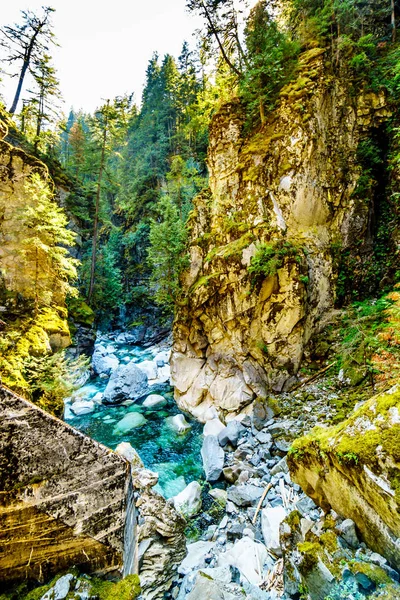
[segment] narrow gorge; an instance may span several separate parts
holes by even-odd
[[[0,600],[384,600],[400,600],[400,139],[399,116],[400,84],[399,5],[381,0],[299,0],[281,1],[179,0],[169,10],[184,14],[196,36],[196,48],[184,40],[179,58],[155,52],[148,63],[140,103],[133,94],[118,95],[93,109],[72,110],[65,116],[59,106],[62,85],[52,61],[56,23],[68,43],[75,29],[64,31],[54,9],[22,10],[18,23],[0,26],[0,62],[6,86],[0,112]],[[156,1],[153,15],[136,18],[158,46],[150,24],[166,17]],[[115,32],[109,12],[92,5],[110,31],[125,39],[119,10]],[[135,85],[124,71],[121,90]],[[167,44],[175,24],[166,20]],[[87,106],[83,87],[76,98]],[[96,21],[84,25],[99,34]]]

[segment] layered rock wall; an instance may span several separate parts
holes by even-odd
[[[131,479],[130,466],[123,458],[3,387],[0,387],[0,580],[4,583],[27,579],[46,580],[55,574],[74,565],[81,567],[84,572],[115,570],[120,572],[123,563],[125,523],[127,514],[127,498]],[[125,534],[133,535],[132,531]]]
[[[332,428],[316,428],[306,436],[295,441],[288,455],[288,463],[293,481],[297,482],[310,497],[326,511],[332,508],[340,515],[353,520],[367,545],[379,553],[384,555],[394,568],[398,568],[400,561],[400,522],[399,511],[400,451],[400,390],[397,386],[383,394],[373,397],[356,410],[346,421]]]
[[[316,48],[301,55],[298,79],[282,90],[279,106],[259,131],[246,138],[243,134],[244,115],[238,102],[225,105],[214,118],[211,126],[209,152],[210,190],[197,197],[190,221],[190,268],[183,279],[184,295],[175,323],[172,374],[178,405],[202,420],[206,419],[208,408],[214,407],[222,414],[237,414],[257,398],[266,399],[270,390],[277,392],[290,388],[299,367],[305,345],[316,328],[321,315],[333,306],[335,291],[335,254],[362,242],[367,250],[371,231],[371,216],[374,211],[372,193],[362,200],[354,193],[361,171],[356,156],[360,141],[380,128],[390,114],[384,96],[360,92],[352,96],[345,78],[334,77],[324,61],[324,50]],[[250,265],[260,243],[268,245],[271,259],[268,276],[251,273]]]

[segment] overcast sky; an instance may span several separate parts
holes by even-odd
[[[72,106],[76,109],[82,108],[86,111],[92,111],[106,99],[134,91],[136,102],[140,102],[147,64],[153,52],[157,51],[161,56],[167,53],[178,56],[185,38],[193,47],[195,43],[192,33],[199,25],[199,21],[185,11],[185,0],[97,0],[53,0],[48,4],[57,10],[53,16],[54,30],[61,47],[54,49],[54,62],[57,69],[65,104],[65,112]],[[20,21],[20,11],[28,8],[36,12],[46,0],[15,0],[8,2],[1,0],[0,24],[10,24]],[[11,83],[5,82],[1,91],[9,104],[17,83],[15,79]]]

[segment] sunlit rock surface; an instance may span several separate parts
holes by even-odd
[[[4,583],[30,578],[42,581],[73,565],[81,567],[84,571],[121,570],[123,561],[125,524],[128,487],[131,476],[129,464],[120,456],[4,388],[0,387],[0,580]]]

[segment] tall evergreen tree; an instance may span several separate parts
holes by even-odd
[[[22,11],[22,24],[7,25],[0,28],[1,44],[5,49],[7,53],[5,61],[13,66],[14,63],[19,65],[19,71],[14,71],[13,76],[18,76],[18,83],[12,104],[9,110],[11,114],[15,113],[21,94],[26,74],[28,72],[34,73],[33,67],[38,65],[42,61],[44,56],[49,50],[50,44],[55,43],[55,38],[52,31],[51,16],[54,11],[52,7],[43,7],[41,16],[31,11]]]

